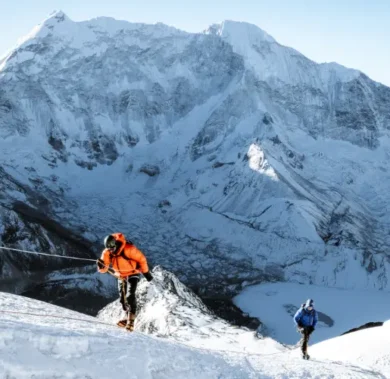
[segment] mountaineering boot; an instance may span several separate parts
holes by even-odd
[[[121,327],[126,327],[129,315],[128,317],[128,311],[126,311],[126,317],[123,319],[117,322],[117,325]]]
[[[126,330],[131,331],[135,330],[134,329],[134,325],[136,316],[135,314],[130,312],[129,315],[129,317],[127,321]]]
[[[127,324],[127,318],[123,319],[117,322],[117,325],[121,327],[125,327]]]
[[[309,360],[310,358],[310,356],[306,353],[302,353],[302,358],[306,360]]]

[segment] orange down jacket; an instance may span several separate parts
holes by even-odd
[[[121,233],[112,234],[114,238],[122,244],[116,253],[117,254],[113,254],[107,249],[103,250],[101,257],[106,267],[97,270],[101,273],[107,272],[110,265],[119,274],[121,278],[125,278],[129,276],[141,273],[147,273],[149,270],[146,258],[142,252],[134,245],[126,242],[124,235]]]

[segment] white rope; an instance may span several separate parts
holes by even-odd
[[[79,257],[65,256],[48,253],[37,252],[19,249],[4,247],[0,246],[0,249],[7,250],[29,254],[41,255],[45,256],[62,258],[65,259],[69,259],[87,261],[96,262],[96,259],[81,258]]]
[[[66,259],[76,260],[83,261],[87,261],[96,263],[97,259],[84,258],[68,256],[59,255],[55,254],[38,252],[12,248],[1,246],[0,245],[0,249],[5,250],[7,250],[29,254],[39,255],[51,257],[56,257]],[[133,270],[121,270],[121,273],[124,274],[132,273],[135,271]],[[120,278],[113,274],[114,273],[108,272],[112,275],[118,279],[120,279]],[[104,264],[103,263],[103,267],[110,269],[110,267]]]

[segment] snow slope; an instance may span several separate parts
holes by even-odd
[[[388,342],[390,337],[390,328],[389,321],[386,321],[383,326],[359,331],[325,341],[314,345],[310,350],[313,355],[319,359],[333,359],[343,363],[359,362],[360,365],[379,371],[388,379],[390,376],[390,351]]]
[[[152,378],[156,379],[163,378],[282,378],[378,378],[381,374],[357,366],[329,361],[318,362],[307,362],[291,356],[290,352],[255,356],[247,354],[219,352],[211,350],[193,348],[144,335],[136,332],[129,334],[123,330],[111,325],[98,323],[96,319],[38,301],[8,294],[0,293],[0,376],[6,378],[79,378]],[[9,310],[20,314],[3,313]]]
[[[293,317],[297,309],[309,298],[314,299],[316,309],[319,313],[319,322],[314,333],[311,338],[312,343],[322,341],[336,337],[350,330],[361,326],[369,322],[383,322],[390,319],[390,308],[387,292],[367,290],[348,290],[290,283],[266,283],[245,288],[243,292],[233,299],[236,305],[253,317],[257,317],[264,323],[265,327],[260,333],[269,336],[282,343],[295,344],[300,338],[293,321]]]
[[[1,310],[9,309],[24,313],[31,313],[43,316],[1,314],[1,358],[0,377],[35,378],[153,378],[183,377],[200,378],[202,374],[210,378],[222,375],[228,378],[249,378],[250,370],[242,365],[228,362],[222,357],[157,340],[137,333],[130,335],[115,327],[108,324],[98,324],[94,318],[32,300],[0,293]],[[50,315],[54,315],[61,318],[51,318]]]

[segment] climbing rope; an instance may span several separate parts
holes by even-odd
[[[96,264],[96,259],[84,258],[68,256],[65,256],[48,253],[38,252],[25,250],[12,248],[8,247],[0,246],[0,249],[4,250],[8,250],[16,252],[19,252],[27,254],[32,254],[45,256],[62,258],[65,259],[79,260],[84,261],[88,261],[95,262]]]
[[[71,256],[65,256],[56,254],[39,252],[13,248],[2,246],[0,246],[1,251],[2,250],[7,250],[20,253],[38,255],[58,258],[75,260],[92,262],[96,263],[98,259],[84,258],[77,257]],[[117,278],[117,279],[121,279],[114,274],[114,270],[112,269],[108,266],[103,264],[103,266],[109,270],[108,273]],[[121,270],[122,275],[123,274],[132,273],[135,271],[131,270],[127,270],[125,271]]]

